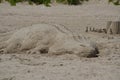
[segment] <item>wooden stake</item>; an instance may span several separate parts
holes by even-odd
[[[108,35],[109,33],[112,34],[110,33],[115,34],[120,34],[120,21],[108,21],[107,23],[107,27],[106,27]]]
[[[86,32],[88,32],[88,27],[86,27]]]

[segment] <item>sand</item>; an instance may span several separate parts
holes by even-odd
[[[81,37],[88,41],[96,42],[100,53],[99,52],[99,57],[91,58],[79,57],[78,55],[72,54],[53,55],[41,54],[27,54],[23,52],[12,53],[8,54],[0,54],[0,80],[120,80],[120,36],[118,35],[111,35],[102,33],[90,32],[86,33],[85,31],[86,27],[92,27],[100,29],[101,28],[105,28],[108,20],[115,20],[120,17],[120,7],[118,6],[109,5],[105,4],[99,4],[93,5],[93,3],[89,5],[88,4],[80,6],[75,6],[61,5],[55,4],[51,7],[46,7],[42,5],[38,6],[33,5],[33,6],[28,5],[24,3],[25,4],[19,4],[16,6],[12,7],[7,3],[3,3],[5,4],[0,4],[0,41],[2,41],[10,38],[14,31],[18,30],[22,28],[31,26],[32,25],[44,23],[57,24],[61,25],[66,27],[74,33],[72,34],[83,36]]]

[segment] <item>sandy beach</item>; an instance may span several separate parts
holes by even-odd
[[[99,29],[106,28],[107,22],[112,20],[113,21],[120,18],[120,6],[117,6],[109,5],[103,2],[103,3],[96,4],[94,3],[75,6],[66,5],[58,4],[54,4],[53,3],[51,7],[46,7],[43,5],[35,6],[37,5],[29,5],[25,3],[19,3],[15,6],[10,6],[7,2],[0,4],[0,43],[6,39],[9,39],[13,33],[14,32],[22,28],[28,27],[32,25],[44,23],[47,24],[58,24],[67,28],[75,34],[79,35],[88,40],[96,43],[99,50],[99,52],[98,57],[91,58],[81,57],[77,55],[73,54],[63,54],[59,55],[35,54],[27,54],[23,52],[11,53],[6,54],[2,53],[0,53],[0,80],[120,80],[120,35],[112,35],[103,33],[91,32],[85,32],[87,26],[88,27]]]

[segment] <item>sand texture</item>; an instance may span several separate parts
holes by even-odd
[[[98,29],[102,29],[106,27],[108,21],[113,21],[120,18],[120,7],[106,4],[106,1],[102,2],[96,2],[93,0],[90,3],[92,4],[85,3],[84,5],[72,6],[58,4],[54,4],[50,7],[46,7],[43,5],[35,6],[37,5],[29,5],[25,3],[20,3],[15,6],[11,6],[7,3],[0,4],[0,80],[120,80],[120,36],[118,33],[117,35],[113,34],[113,35],[102,33],[86,31],[86,27]],[[96,54],[96,56],[90,54],[92,53]],[[88,57],[92,55],[92,58]]]

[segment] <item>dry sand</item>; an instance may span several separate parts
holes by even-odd
[[[85,31],[86,27],[105,28],[106,26],[106,22],[110,20],[115,20],[120,17],[120,7],[118,6],[116,7],[111,5],[101,4],[88,5],[88,4],[80,6],[55,5],[55,4],[51,7],[46,7],[42,5],[38,6],[33,5],[33,6],[28,5],[24,4],[19,4],[15,7],[11,7],[8,3],[3,3],[5,4],[0,4],[0,40],[5,39],[11,37],[10,36],[11,31],[17,30],[24,27],[30,26],[34,24],[47,23],[63,25],[70,29],[75,34],[77,34],[88,40],[95,42],[96,42],[100,52],[99,57],[95,58],[90,58],[78,57],[77,55],[71,54],[67,54],[56,56],[58,55],[51,55],[53,56],[42,54],[44,55],[36,54],[27,54],[19,52],[18,53],[4,54],[0,54],[0,80],[120,80],[120,36],[118,35],[107,35],[103,33],[91,33],[93,32],[85,33]],[[4,36],[8,37],[4,38]],[[17,54],[20,53],[22,54]]]

